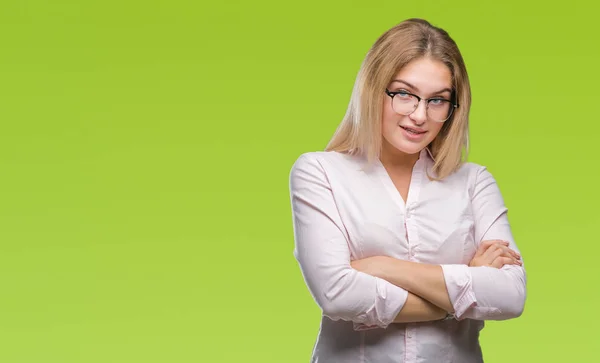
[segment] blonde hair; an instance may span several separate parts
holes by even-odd
[[[468,154],[468,119],[471,101],[470,85],[464,61],[456,44],[446,31],[432,25],[424,19],[413,19],[403,21],[380,36],[368,52],[361,66],[356,79],[348,108],[344,117],[325,150],[364,155],[370,163],[380,156],[382,144],[382,133],[381,128],[384,91],[391,80],[405,65],[414,60],[425,57],[441,61],[448,66],[452,75],[454,101],[459,105],[450,119],[445,122],[436,138],[427,146],[434,160],[433,172],[435,176],[430,179],[440,180],[457,170],[466,159]]]

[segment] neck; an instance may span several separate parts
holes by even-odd
[[[388,168],[400,171],[403,170],[409,171],[412,170],[420,155],[420,153],[410,154],[405,153],[397,149],[388,143],[384,140],[380,156],[380,160],[383,165]]]

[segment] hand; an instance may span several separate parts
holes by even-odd
[[[357,270],[370,275],[377,277],[383,278],[385,269],[386,263],[389,262],[389,257],[385,256],[373,256],[357,260],[351,261],[351,267]]]
[[[473,258],[468,265],[471,267],[486,266],[500,268],[507,264],[518,265],[522,265],[521,259],[520,255],[508,247],[509,243],[505,241],[495,240],[488,240],[482,242]]]

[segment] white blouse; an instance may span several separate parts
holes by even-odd
[[[423,149],[413,169],[407,201],[403,200],[380,161],[369,166],[363,158],[335,152],[312,152],[301,155],[293,166],[290,175],[290,187],[295,243],[294,253],[305,281],[314,299],[322,310],[321,326],[312,354],[312,362],[326,363],[445,362],[471,363],[483,361],[478,338],[484,320],[501,320],[517,317],[522,313],[526,294],[526,276],[523,266],[507,265],[500,269],[489,267],[468,267],[481,241],[495,239],[509,241],[511,250],[519,251],[514,242],[507,217],[507,209],[495,180],[485,167],[467,162],[457,171],[440,182],[427,179],[434,161],[427,149]],[[454,307],[456,319],[417,323],[392,323],[405,302],[409,292],[384,280],[355,270],[350,266],[350,261],[376,255],[385,255],[404,260],[441,265],[450,299]]]

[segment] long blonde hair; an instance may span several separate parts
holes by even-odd
[[[446,31],[432,25],[425,20],[412,18],[405,20],[387,31],[378,38],[367,54],[361,66],[356,79],[348,108],[344,117],[325,150],[364,155],[370,163],[379,157],[382,145],[381,123],[382,119],[384,90],[392,79],[405,65],[416,59],[426,57],[440,61],[447,65],[452,75],[454,101],[459,105],[450,119],[445,122],[438,135],[428,146],[435,161],[432,170],[435,175],[432,179],[440,180],[451,174],[466,160],[468,153],[468,120],[471,102],[470,85],[464,61],[456,44]]]

